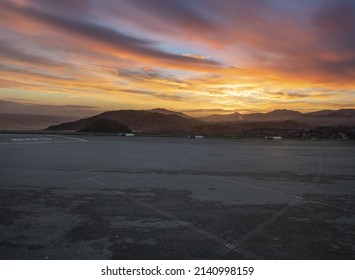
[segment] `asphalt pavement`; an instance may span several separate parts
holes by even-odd
[[[355,259],[355,143],[349,140],[305,141],[250,139],[206,139],[65,135],[29,134],[0,134],[0,259],[237,259]]]

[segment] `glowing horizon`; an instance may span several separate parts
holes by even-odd
[[[21,105],[36,104],[43,106],[72,106],[77,110],[100,111],[124,109],[151,109],[157,107],[186,112],[191,115],[205,115],[218,112],[267,112],[276,109],[286,109],[307,112],[325,109],[355,108],[355,2],[348,0],[339,1],[331,0],[302,1],[260,0],[249,1],[227,0],[218,1],[210,0],[181,1],[163,0],[99,0],[0,0],[0,101]]]

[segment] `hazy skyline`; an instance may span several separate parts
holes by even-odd
[[[281,108],[305,112],[326,109],[355,108],[355,1],[345,0],[316,0],[312,1],[258,0],[247,1],[229,0],[197,0],[191,1],[151,0],[0,0],[0,110],[8,106],[7,112],[16,112],[25,108],[26,113],[42,111],[55,114],[83,110],[83,114],[99,111],[119,109],[146,109],[161,107],[184,112],[194,115],[221,112],[263,112]]]

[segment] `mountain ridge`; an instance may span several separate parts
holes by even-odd
[[[211,115],[205,117],[201,117],[200,119],[206,121],[214,123],[223,122],[244,121],[243,122],[253,121],[257,121],[261,122],[266,121],[275,121],[294,120],[298,122],[312,123],[314,120],[314,118],[324,118],[314,122],[320,125],[325,125],[328,120],[332,126],[334,122],[330,119],[341,118],[345,118],[349,119],[354,118],[355,123],[355,109],[324,110],[316,111],[308,113],[302,113],[298,111],[283,109],[277,109],[266,113],[257,113],[241,114],[237,112],[230,114],[221,115],[217,114]],[[334,121],[336,123],[340,123],[340,121]],[[235,117],[238,116],[238,119]]]
[[[265,113],[241,114],[237,112],[225,115],[212,115],[206,118],[194,118],[182,113],[168,110],[161,108],[156,108],[151,110],[125,110],[107,111],[91,117],[77,120],[77,121],[63,123],[49,126],[46,130],[57,130],[78,131],[90,125],[94,122],[101,119],[108,119],[125,125],[137,132],[162,132],[170,131],[174,133],[180,131],[189,131],[198,126],[216,123],[244,124],[251,123],[264,123],[274,127],[278,123],[287,124],[287,121],[294,121],[289,123],[290,129],[294,128],[294,123],[299,127],[303,125],[304,128],[320,126],[338,126],[355,125],[355,109],[323,110],[304,114],[300,112],[284,109],[280,109]]]
[[[155,111],[147,110],[118,110],[116,111],[108,111],[88,118],[80,119],[76,121],[49,126],[46,130],[73,130],[78,131],[89,125],[93,122],[102,119],[109,119],[123,124],[135,131],[157,131],[166,129],[175,130],[183,128],[189,128],[201,124],[201,121],[192,118],[184,117],[179,114],[171,114],[166,112],[162,113],[159,113]]]

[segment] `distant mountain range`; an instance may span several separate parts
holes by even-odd
[[[78,120],[73,122],[69,122],[51,126],[46,129],[49,130],[68,130],[77,131],[82,129],[101,119],[109,119],[118,122],[127,126],[132,130],[138,132],[151,132],[170,131],[174,131],[190,129],[204,123],[200,120],[195,119],[182,113],[170,111],[158,108],[160,109],[146,110],[130,110],[108,111],[92,117]]]
[[[78,131],[92,125],[97,121],[102,119],[114,121],[125,125],[135,132],[160,133],[168,132],[177,133],[181,132],[184,133],[202,131],[220,130],[236,132],[242,129],[252,130],[253,129],[293,129],[310,128],[320,126],[348,126],[355,125],[355,109],[325,110],[303,114],[297,111],[285,110],[276,110],[266,113],[241,114],[236,112],[231,114],[223,115],[212,115],[201,118],[194,118],[183,113],[171,111],[161,108],[149,110],[127,110],[109,111],[87,118],[50,126],[46,130]]]
[[[192,117],[180,112],[177,112],[165,109],[166,108],[154,108],[156,109],[147,110],[150,112],[158,113],[166,115],[170,115],[171,114],[180,116],[185,118],[192,119],[194,118]]]
[[[351,123],[355,123],[355,109],[326,110],[319,111],[303,114],[297,111],[294,111],[282,109],[280,110],[276,110],[266,113],[262,113],[240,114],[236,112],[231,114],[223,115],[212,115],[205,117],[199,118],[204,121],[216,123],[227,122],[234,122],[238,121],[243,122],[258,122],[279,121],[292,120],[310,125],[341,125]]]
[[[243,119],[242,115],[240,113],[236,112],[234,113],[225,115],[215,114],[204,117],[201,117],[200,120],[202,120],[206,122],[229,122],[242,121]]]

